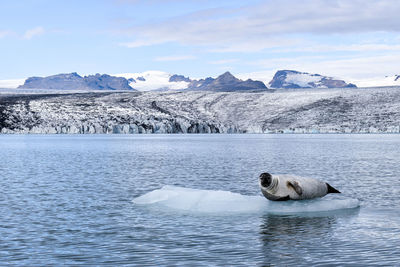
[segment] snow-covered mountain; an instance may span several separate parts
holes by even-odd
[[[0,80],[0,88],[13,88],[44,89],[77,90],[130,90],[134,89],[140,91],[197,90],[210,91],[264,90],[269,89],[265,86],[273,73],[266,75],[261,72],[256,75],[251,73],[239,75],[240,79],[227,72],[215,78],[211,77],[200,79],[194,79],[177,74],[173,74],[161,71],[147,71],[139,73],[126,73],[111,75],[101,74],[82,76],[76,73],[59,74],[46,77],[31,77],[27,79]],[[400,75],[394,75],[381,78],[376,78],[357,80],[353,80],[349,83],[342,80],[318,74],[313,74],[291,70],[281,70],[276,72],[273,78],[268,84],[271,89],[298,88],[346,88],[359,86],[360,87],[400,86]]]
[[[187,90],[220,91],[255,90],[264,90],[268,89],[263,82],[248,79],[244,81],[234,77],[231,73],[227,72],[215,78],[210,77],[203,79],[196,80],[182,75],[175,74],[159,71],[148,71],[140,73],[126,73],[113,75],[101,74],[82,76],[76,73],[59,74],[46,77],[31,77],[25,80],[23,85],[18,86],[18,88],[29,89],[48,89],[71,90],[125,90],[152,91]]]
[[[313,74],[291,70],[280,70],[275,73],[273,79],[269,83],[269,87],[276,89],[299,88],[349,88],[356,87],[356,85],[346,82],[342,80],[336,79],[318,74]]]

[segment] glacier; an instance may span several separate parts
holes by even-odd
[[[130,91],[48,91],[25,90],[18,94],[8,90],[0,93],[0,133],[104,134],[179,133],[400,133],[400,87],[391,88],[341,89],[306,89],[267,91],[237,91],[233,92],[187,91],[146,92]]]
[[[171,77],[175,75],[173,75],[162,71],[146,71],[141,73],[129,73],[115,74],[114,76],[118,77],[122,77],[127,79],[130,81],[129,85],[133,88],[140,91],[165,90],[178,90],[187,88],[190,82],[184,81],[171,81]]]

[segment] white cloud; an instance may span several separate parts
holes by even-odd
[[[33,28],[26,31],[23,36],[23,39],[29,40],[36,36],[37,36],[41,35],[45,33],[45,29],[42,27],[38,26],[38,27]]]
[[[388,75],[400,74],[400,69],[398,63],[400,60],[400,53],[396,54],[364,57],[357,57],[337,59],[327,59],[319,56],[311,57],[297,57],[287,58],[265,59],[250,63],[266,70],[264,71],[238,74],[238,78],[250,78],[260,80],[266,83],[270,81],[277,70],[284,69],[288,69],[312,73],[316,73],[337,78],[360,85],[368,84],[372,80],[379,80]]]
[[[11,33],[10,31],[2,30],[0,30],[0,38],[1,38],[5,37]]]
[[[147,46],[155,45],[165,43],[171,40],[164,39],[158,38],[160,39],[140,39],[133,41],[129,42],[125,42],[119,43],[119,46],[121,46],[129,48],[136,48],[140,47]]]
[[[142,25],[131,28],[131,33],[135,35],[135,41],[124,45],[130,47],[137,47],[146,45],[159,44],[166,42],[174,42],[185,45],[198,45],[211,46],[215,52],[259,51],[266,48],[280,47],[279,37],[295,34],[310,34],[323,35],[335,33],[358,33],[382,31],[399,32],[398,14],[400,13],[400,2],[396,0],[355,0],[351,1],[343,0],[307,0],[303,1],[283,0],[272,0],[254,4],[232,8],[202,10],[197,12],[159,22]]]
[[[366,52],[387,51],[400,51],[400,45],[394,44],[361,44],[339,45],[323,45],[308,43],[305,42],[301,45],[303,46],[278,48],[274,51],[279,52],[312,52],[316,53],[327,52]]]
[[[196,57],[192,55],[173,55],[171,56],[158,57],[153,60],[155,61],[176,61],[189,60],[196,59]]]
[[[224,59],[220,60],[210,61],[209,64],[222,65],[236,62],[239,60],[237,59]]]
[[[318,62],[311,62],[303,64],[300,62],[297,63],[297,68],[302,66],[306,71],[309,70],[322,72],[331,76],[343,78],[352,81],[375,78],[381,78],[389,75],[400,74],[400,69],[398,63],[400,60],[400,53],[396,54],[364,57],[360,57],[331,60],[325,60]]]

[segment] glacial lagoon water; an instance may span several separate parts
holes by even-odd
[[[35,266],[53,265],[144,266],[349,266],[400,266],[400,135],[241,135],[0,135],[0,265]],[[323,179],[341,191],[342,195],[330,195],[321,199],[299,202],[272,203],[263,198],[258,187],[257,176],[264,171],[275,173],[286,173]]]

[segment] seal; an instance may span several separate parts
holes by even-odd
[[[259,177],[259,183],[261,190],[263,194],[267,199],[275,201],[298,200],[311,199],[324,196],[330,193],[340,193],[339,191],[327,183],[317,179],[287,175],[272,175],[268,173],[262,173]]]

